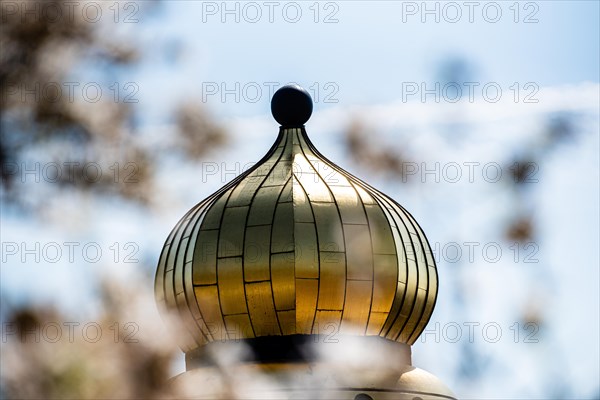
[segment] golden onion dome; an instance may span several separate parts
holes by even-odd
[[[161,307],[178,311],[187,329],[188,339],[180,345],[187,352],[209,342],[279,335],[343,335],[376,336],[407,344],[413,344],[425,327],[434,309],[438,284],[435,262],[425,235],[415,220],[402,206],[386,195],[345,171],[319,153],[308,138],[304,125],[312,113],[312,100],[305,90],[295,85],[283,87],[275,93],[272,102],[272,114],[281,125],[277,139],[267,154],[256,165],[192,208],[173,229],[162,250],[155,280],[156,298]]]

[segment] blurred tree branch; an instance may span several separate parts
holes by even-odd
[[[71,174],[57,179],[55,187],[69,186],[82,191],[94,190],[145,204],[150,203],[157,149],[151,149],[145,144],[136,122],[141,118],[135,104],[124,101],[122,92],[118,97],[105,83],[92,82],[106,94],[97,101],[73,96],[74,87],[81,91],[81,82],[70,82],[71,73],[78,66],[91,63],[101,65],[104,70],[127,67],[131,69],[144,62],[142,49],[106,36],[106,30],[101,30],[102,24],[88,23],[80,13],[69,11],[72,4],[55,0],[25,0],[18,2],[2,0],[2,8],[19,6],[16,12],[4,12],[0,36],[0,85],[2,89],[0,104],[0,157],[2,184],[5,199],[17,205],[24,194],[24,185],[20,184],[16,170],[31,168],[29,163],[54,161],[73,164]],[[226,132],[211,120],[196,103],[182,100],[182,106],[175,110],[176,125],[172,133],[178,137],[174,142],[184,156],[190,158],[200,157],[225,143]],[[105,169],[117,162],[117,169],[131,164],[135,169],[135,179],[114,179],[107,174],[101,179],[91,182],[82,173],[81,168],[100,160],[105,162]],[[25,10],[39,10],[49,8],[60,10],[58,14],[72,18],[52,18],[41,12],[31,16]],[[30,156],[37,151],[47,156],[42,160]],[[140,2],[141,9],[157,6],[146,2]]]

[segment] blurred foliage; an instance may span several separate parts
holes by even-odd
[[[382,145],[375,144],[377,141],[372,140],[372,132],[368,132],[362,123],[355,119],[350,125],[345,134],[345,143],[347,150],[354,161],[361,165],[365,166],[376,172],[392,176],[402,182],[407,182],[410,175],[407,166],[410,161],[397,149]]]
[[[0,29],[0,85],[2,89],[0,104],[0,160],[5,200],[21,205],[23,186],[13,168],[31,168],[30,164],[41,160],[27,156],[36,150],[46,155],[45,161],[78,163],[68,178],[63,175],[57,186],[71,186],[83,191],[92,190],[145,204],[149,203],[152,196],[154,167],[159,149],[149,148],[135,121],[139,120],[135,102],[126,102],[122,93],[112,96],[115,89],[103,82],[91,82],[100,86],[104,94],[97,102],[69,94],[71,82],[82,83],[74,90],[80,90],[84,83],[73,78],[74,71],[81,66],[95,65],[105,71],[127,68],[132,69],[144,62],[143,50],[120,38],[107,36],[107,23],[91,23],[83,18],[82,13],[71,10],[73,4],[57,0],[25,0],[18,2],[2,0],[3,20]],[[173,131],[174,143],[186,157],[197,158],[226,143],[226,132],[210,120],[198,104],[182,100],[182,107],[173,111],[177,126]],[[117,163],[121,166],[134,163],[136,179],[111,179],[108,174],[98,181],[91,182],[77,169],[100,160],[106,161],[107,166]],[[139,2],[141,13],[157,6],[158,2]],[[58,10],[62,18],[53,18],[51,13],[40,10]],[[17,13],[12,9],[18,4]],[[26,10],[38,10],[32,13]]]
[[[1,13],[0,36],[0,130],[1,200],[3,206],[10,205],[27,212],[30,219],[42,218],[50,194],[66,190],[83,195],[100,195],[145,206],[151,205],[156,196],[155,183],[159,158],[165,155],[164,143],[146,139],[146,134],[138,124],[141,118],[136,102],[126,102],[121,92],[116,98],[109,79],[98,79],[96,72],[113,77],[124,71],[133,73],[146,62],[142,45],[138,39],[114,35],[110,17],[94,23],[84,20],[82,12],[72,12],[72,7],[82,7],[87,2],[66,2],[58,0],[34,0],[12,1],[0,0]],[[102,283],[99,292],[100,316],[90,317],[103,328],[102,340],[96,342],[82,339],[81,330],[83,323],[75,328],[75,339],[70,341],[67,334],[70,318],[52,305],[42,306],[25,303],[10,305],[8,299],[2,298],[2,325],[15,330],[2,342],[2,371],[0,391],[1,398],[132,398],[141,399],[177,397],[167,385],[173,359],[181,352],[173,346],[176,341],[159,335],[163,321],[151,321],[140,310],[156,310],[150,281],[141,267],[136,273],[144,289],[120,286],[116,280]],[[173,150],[182,157],[182,162],[192,161],[224,145],[227,140],[227,132],[210,118],[197,102],[183,98],[167,120],[175,121],[168,131],[169,155]],[[45,163],[55,163],[70,168],[43,190],[38,189],[45,184],[27,185],[21,171]],[[73,81],[79,88],[89,82],[100,86],[105,95],[96,101],[68,94]],[[133,321],[148,333],[132,342],[130,332],[123,328],[124,321]],[[91,163],[101,166],[104,172],[98,180],[87,179],[84,169]],[[55,342],[44,337],[44,328],[57,325],[61,327],[63,336]],[[142,14],[160,7],[160,1],[136,2]],[[149,296],[141,306],[135,296],[141,293]],[[105,8],[119,3],[93,2]],[[55,14],[40,10],[57,10],[61,18],[54,18]],[[118,332],[110,329],[117,321],[120,325]],[[70,215],[65,215],[59,222],[67,224]],[[108,171],[114,164],[118,170]]]
[[[144,314],[133,310],[152,306],[128,287],[123,287],[111,281],[104,283],[100,298],[103,305],[102,315],[93,321],[75,322],[80,320],[68,317],[52,306],[41,307],[19,306],[5,311],[6,319],[3,323],[2,364],[2,390],[3,398],[23,399],[28,398],[76,399],[91,398],[148,399],[177,397],[168,383],[171,373],[169,368],[180,349],[175,348],[172,339],[161,336],[157,327],[162,321],[148,321]],[[147,332],[152,332],[153,338],[148,339]]]
[[[226,142],[226,135],[223,128],[214,124],[205,114],[199,112],[199,107],[197,102],[190,101],[181,105],[177,112],[176,119],[181,132],[180,139],[180,145],[185,151],[187,156],[194,158],[204,155],[207,148],[212,148],[224,145]]]

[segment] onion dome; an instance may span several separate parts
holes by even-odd
[[[246,339],[282,335],[333,335],[377,336],[409,345],[415,342],[427,324],[435,306],[438,283],[436,266],[426,237],[414,218],[400,205],[391,198],[345,171],[319,153],[308,137],[304,125],[312,113],[312,100],[304,89],[294,85],[280,88],[272,98],[272,114],[281,126],[276,141],[266,155],[253,167],[192,208],[173,229],[162,250],[155,280],[156,299],[163,309],[177,310],[184,323],[187,338],[181,345],[185,353],[209,342]]]

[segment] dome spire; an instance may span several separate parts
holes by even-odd
[[[313,106],[312,100],[310,94],[303,88],[298,85],[292,84],[281,87],[275,92],[272,98],[271,105],[272,114],[276,121],[283,127],[302,127],[308,120],[312,114]]]

